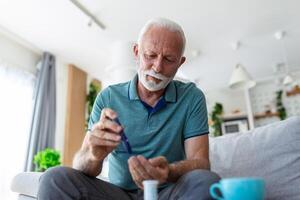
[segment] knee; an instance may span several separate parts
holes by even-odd
[[[46,184],[54,180],[59,182],[60,180],[65,179],[66,175],[67,177],[69,173],[70,175],[74,169],[67,167],[63,167],[59,166],[61,167],[53,167],[44,172],[42,176],[40,178],[39,182],[45,184]]]
[[[192,200],[197,199],[206,200],[211,199],[209,192],[209,189],[212,184],[219,181],[220,179],[219,175],[215,173],[208,170],[197,169],[189,172],[182,176],[179,180],[176,187],[178,192],[174,194],[177,199],[187,199]],[[201,194],[201,197],[199,197],[199,194]]]
[[[63,167],[59,166],[61,167],[54,167],[49,169],[43,173],[39,180],[39,187],[38,191],[41,192],[55,192],[52,190],[55,190],[56,186],[54,185],[60,185],[65,184],[69,178],[76,173],[76,170],[73,169],[68,167]]]
[[[205,184],[209,186],[214,183],[218,182],[220,180],[220,176],[216,173],[208,170],[198,169],[196,170],[194,170],[187,173],[182,177],[186,183],[191,184],[201,184],[201,185]]]

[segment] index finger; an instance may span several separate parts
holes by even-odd
[[[148,173],[146,169],[145,169],[143,165],[139,160],[138,155],[137,157],[133,156],[131,157],[130,157],[128,161],[129,167],[130,167],[144,180],[152,179],[152,175]]]
[[[105,108],[103,109],[102,109],[101,113],[100,120],[105,120],[103,119],[108,118],[112,120],[116,118],[117,118],[117,113],[113,110],[109,108]]]
[[[149,159],[149,162],[154,166],[163,166],[167,164],[167,161],[165,157],[161,156],[158,157]]]
[[[144,157],[139,155],[138,157],[137,155],[137,157],[141,164],[149,175],[150,173],[153,178],[158,178],[160,175],[157,171],[155,167],[153,167],[149,161],[145,158]]]

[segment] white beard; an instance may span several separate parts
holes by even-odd
[[[138,75],[139,80],[145,88],[152,92],[160,90],[166,88],[166,87],[173,78],[175,76],[169,77],[167,77],[159,73],[156,73],[153,69],[147,70],[142,70],[139,66]],[[160,80],[160,82],[159,83],[155,83],[157,82],[151,80],[147,80],[147,75],[148,75]]]

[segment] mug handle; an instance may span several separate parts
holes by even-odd
[[[221,193],[222,189],[221,191],[221,187],[220,183],[215,183],[211,185],[210,189],[210,193],[213,198],[219,200],[224,200],[223,197],[219,196],[216,192],[216,190],[219,190]]]

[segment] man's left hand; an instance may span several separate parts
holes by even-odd
[[[158,180],[160,184],[166,182],[169,174],[169,164],[166,158],[162,156],[161,156],[147,160],[147,159],[140,155],[136,156],[132,156],[128,161],[129,169],[133,179],[136,184],[139,188],[143,189],[143,184],[141,183],[145,180]]]

